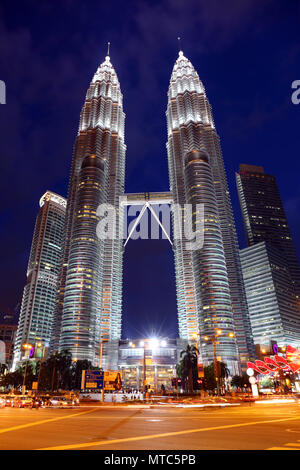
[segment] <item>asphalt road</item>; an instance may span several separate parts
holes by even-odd
[[[170,408],[158,407],[149,409],[109,407],[83,407],[68,409],[22,409],[6,408],[0,409],[0,450],[33,450],[37,449],[70,450],[213,450],[254,450],[275,448],[300,450],[300,404],[285,404],[261,405],[255,404],[224,408],[197,409],[193,408]]]

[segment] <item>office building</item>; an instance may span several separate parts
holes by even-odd
[[[63,256],[58,295],[55,313],[55,322],[51,344],[51,351],[66,349],[71,351],[73,359],[88,359],[96,366],[99,362],[100,342],[115,340],[121,338],[122,272],[123,244],[121,239],[100,239],[96,232],[100,216],[96,213],[100,204],[109,204],[118,210],[119,199],[124,193],[125,148],[124,137],[124,127],[125,115],[123,111],[120,84],[108,54],[104,62],[99,66],[89,86],[81,112],[78,132],[75,143],[69,188]],[[119,229],[118,219],[114,228],[117,234]]]
[[[211,108],[203,85],[193,65],[180,51],[172,72],[168,95],[167,119],[168,135],[167,147],[169,168],[170,188],[175,203],[183,207],[187,203],[204,203],[204,247],[196,252],[186,249],[186,240],[185,236],[174,241],[174,248],[179,326],[180,337],[192,341],[197,337],[203,362],[211,362],[213,358],[213,347],[211,343],[203,346],[205,335],[212,336],[217,328],[223,331],[216,346],[217,357],[228,364],[232,372],[237,372],[239,360],[245,369],[247,360],[254,355],[254,349],[240,263],[236,232],[219,137],[216,131]],[[186,218],[183,209],[178,223],[183,225]],[[234,330],[235,338],[229,337],[227,333]]]
[[[236,181],[245,230],[247,238],[248,246],[265,241],[281,251],[284,255],[287,265],[289,269],[296,294],[300,300],[300,268],[291,235],[287,219],[280,195],[275,176],[265,173],[264,168],[259,166],[241,164],[239,168],[239,173],[236,173]]]
[[[50,191],[47,191],[40,199],[40,206],[35,225],[27,272],[27,280],[24,288],[20,314],[14,349],[14,354],[13,369],[21,361],[24,355],[23,344],[30,344],[34,347],[36,343],[42,343],[44,349],[48,347],[50,342],[58,280],[61,262],[62,246],[66,206],[66,199]]]
[[[273,246],[265,242],[261,242],[244,249],[240,250],[241,263],[252,330],[255,344],[260,345],[269,346],[273,340],[281,347],[285,347],[289,345],[296,347],[300,347],[300,319],[298,307],[298,303],[289,271],[286,265],[286,261],[284,253]]]

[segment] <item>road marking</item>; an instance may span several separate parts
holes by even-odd
[[[73,449],[82,447],[107,446],[113,444],[136,441],[159,438],[175,436],[209,431],[226,429],[239,427],[243,427],[260,424],[279,422],[300,419],[295,417],[293,418],[277,419],[273,420],[259,421],[247,423],[242,423],[238,424],[217,426],[206,428],[191,429],[182,431],[164,433],[132,437],[128,438],[115,439],[103,441],[82,443],[52,447],[37,449],[38,450],[60,450]]]
[[[1,429],[0,430],[0,434],[25,428],[43,424],[55,421],[57,421],[65,419],[70,418],[84,414],[90,413],[96,410],[97,408],[92,409],[94,410],[90,410],[78,413],[74,413],[69,415],[60,417],[47,419],[30,423],[15,426],[7,428]]]

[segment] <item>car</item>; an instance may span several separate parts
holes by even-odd
[[[54,396],[49,399],[49,402],[50,406],[64,407],[69,406],[73,406],[73,401],[63,396]]]
[[[48,395],[39,395],[38,397],[40,401],[42,407],[43,406],[47,406],[49,405],[49,401],[51,397]]]
[[[6,405],[6,398],[1,396],[0,397],[0,408],[4,408]]]
[[[16,397],[13,395],[2,395],[1,398],[2,399],[4,400],[5,404],[4,406],[9,407],[11,407],[12,400]]]
[[[296,402],[300,403],[300,393],[296,393],[293,395],[293,399],[294,398]]]
[[[33,404],[33,398],[29,396],[15,396],[13,400],[11,402],[11,406],[20,408],[31,407]]]

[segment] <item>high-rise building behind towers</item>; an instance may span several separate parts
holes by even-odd
[[[49,347],[58,282],[58,278],[61,262],[63,236],[66,208],[66,199],[52,192],[48,191],[40,198],[40,209],[36,220],[31,249],[27,272],[27,281],[24,290],[17,332],[15,341],[13,367],[22,359],[24,352],[22,348],[25,343],[30,343],[33,347],[37,343],[42,343],[44,347]]]
[[[174,241],[174,248],[179,326],[179,333],[181,337],[191,341],[197,336],[200,340],[201,348],[201,355],[205,361],[211,361],[213,357],[212,345],[203,346],[203,335],[212,335],[217,327],[223,330],[224,335],[218,339],[217,354],[224,362],[233,363],[239,358],[244,366],[249,358],[254,356],[254,349],[240,263],[236,231],[219,139],[213,120],[211,107],[206,95],[204,87],[196,71],[190,61],[180,52],[172,72],[168,95],[167,119],[168,129],[168,140],[167,144],[170,185],[174,202],[182,205],[186,203],[204,203],[204,248],[195,253],[191,250],[187,250],[184,239]],[[235,339],[230,338],[225,334],[233,329],[235,334]]]
[[[298,303],[289,271],[284,253],[265,241],[256,244],[240,250],[243,275],[252,329],[255,344],[269,346],[272,340],[277,342],[278,346],[286,346],[289,344],[295,347],[299,347],[300,343],[300,320]]]
[[[258,166],[241,164],[239,168],[239,173],[236,173],[236,180],[241,209],[247,238],[248,245],[251,246],[264,241],[278,249],[284,254],[291,276],[295,289],[296,294],[300,299],[300,269],[297,257],[290,232],[288,223],[275,177],[264,172],[264,167]]]
[[[121,336],[122,272],[123,247],[121,239],[100,240],[97,236],[96,229],[99,218],[96,212],[100,203],[107,203],[117,208],[119,204],[119,197],[124,194],[125,147],[124,138],[124,128],[125,116],[122,105],[122,95],[119,82],[108,55],[98,68],[89,86],[81,113],[78,133],[75,142],[69,187],[63,259],[55,316],[55,324],[51,345],[51,352],[60,349],[69,349],[74,359],[87,359],[98,365],[100,345],[101,341],[118,340]],[[118,234],[118,220],[116,230]]]

